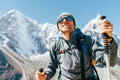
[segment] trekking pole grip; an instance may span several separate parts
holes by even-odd
[[[107,40],[109,36],[108,37],[107,33],[102,33],[103,45],[107,54],[108,50],[108,41]],[[106,16],[102,16],[101,15],[100,20],[106,19]]]

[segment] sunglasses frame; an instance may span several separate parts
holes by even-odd
[[[66,21],[73,21],[73,18],[70,16],[66,16],[59,18],[57,21],[57,23],[59,23],[63,22],[64,19],[66,19]]]

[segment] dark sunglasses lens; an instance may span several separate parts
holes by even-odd
[[[64,18],[68,21],[72,21],[74,20],[70,17],[66,17]]]
[[[59,18],[57,22],[60,23],[62,22],[64,18]]]
[[[68,16],[66,17],[60,18],[58,19],[58,23],[60,23],[65,19],[68,21],[73,21],[73,18],[72,18]]]

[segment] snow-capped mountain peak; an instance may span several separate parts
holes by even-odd
[[[101,15],[99,14],[98,13],[97,17],[96,17],[88,22],[88,24],[86,24],[82,30],[83,33],[84,31],[84,33],[89,30],[91,29],[95,31],[95,29],[98,29],[96,26],[98,22],[98,18],[99,19]]]
[[[7,45],[11,48],[17,53],[20,54],[25,57],[29,57],[35,54],[41,54],[45,52],[46,51],[46,47],[43,48],[45,49],[41,49],[41,47],[45,46],[46,44],[39,40],[41,40],[41,37],[39,37],[39,33],[41,28],[40,29],[40,24],[39,24],[34,20],[26,16],[20,12],[16,10],[11,10],[0,18],[0,33],[2,37],[3,35],[6,39],[3,40],[9,39],[7,41],[9,42],[5,45]],[[4,41],[0,43],[4,44],[2,43],[6,41]]]

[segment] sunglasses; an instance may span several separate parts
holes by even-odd
[[[57,23],[59,23],[63,22],[64,18],[66,21],[73,21],[73,18],[69,16],[67,16],[65,17],[59,18],[57,21]]]

